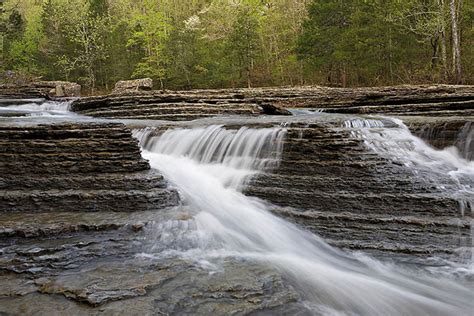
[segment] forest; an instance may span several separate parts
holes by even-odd
[[[157,88],[176,89],[274,86],[297,85],[322,85],[348,87],[422,83],[474,83],[474,2],[457,0],[140,0],[0,0],[0,73],[3,81],[8,81],[11,76],[52,80],[64,80],[78,82],[91,92],[109,91],[117,80],[147,77],[152,78]]]

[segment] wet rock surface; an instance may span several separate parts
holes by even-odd
[[[19,126],[0,126],[1,141],[0,154],[3,163],[0,167],[0,186],[2,190],[0,212],[94,211],[136,211],[161,208],[176,205],[178,201],[177,193],[166,188],[166,183],[162,176],[151,170],[147,162],[141,156],[137,142],[132,136],[130,131],[124,125],[115,123],[69,123],[67,124]]]
[[[6,277],[10,290],[0,293],[0,312],[33,314],[38,312],[51,313],[67,313],[77,315],[119,314],[121,315],[140,314],[144,315],[157,314],[202,315],[206,314],[221,315],[237,314],[242,315],[253,313],[262,314],[293,312],[305,313],[304,307],[297,303],[299,296],[290,286],[285,285],[282,279],[274,272],[251,263],[226,261],[222,263],[224,271],[211,274],[202,268],[193,266],[186,262],[175,259],[174,262],[161,260],[136,262],[109,263],[101,262],[71,271],[64,275],[11,281]],[[37,304],[27,304],[33,300]]]
[[[80,99],[73,104],[75,112],[96,117],[124,119],[125,124],[107,121],[45,124],[0,124],[0,215],[0,296],[0,314],[15,315],[36,314],[72,314],[76,315],[117,314],[243,315],[308,314],[297,293],[279,273],[268,266],[231,257],[201,264],[192,258],[177,257],[160,238],[170,233],[165,228],[176,223],[192,223],[192,216],[180,207],[178,194],[158,172],[150,169],[129,129],[151,125],[141,119],[171,121],[154,123],[156,135],[170,128],[190,128],[198,125],[221,124],[228,128],[286,126],[287,132],[281,163],[275,168],[259,175],[249,182],[245,193],[272,203],[274,213],[318,234],[334,246],[392,257],[406,256],[408,262],[433,256],[457,258],[462,248],[472,247],[470,236],[471,213],[461,214],[458,201],[441,189],[455,185],[449,177],[434,180],[422,174],[415,174],[399,163],[385,159],[367,149],[362,140],[353,137],[353,129],[343,123],[352,116],[325,115],[299,118],[282,116],[288,114],[282,107],[325,108],[327,112],[409,114],[410,118],[403,117],[412,131],[438,148],[455,145],[467,159],[472,159],[472,121],[467,115],[472,112],[472,87],[433,86],[366,89],[338,89],[326,88],[214,90],[179,92],[143,92]],[[211,115],[243,114],[236,121],[205,119]],[[263,113],[283,115],[264,119],[258,116]],[[385,127],[398,128],[388,120],[383,120]],[[436,119],[414,117],[421,112]],[[194,122],[170,122],[191,120],[205,118]],[[447,113],[457,118],[441,117]]]
[[[137,314],[205,314],[226,315],[231,314],[305,312],[305,308],[299,303],[299,295],[277,272],[253,262],[229,258],[215,262],[211,266],[201,265],[196,260],[177,257],[155,249],[161,234],[167,234],[158,223],[187,221],[175,208],[159,212],[136,212],[127,217],[122,213],[108,214],[104,212],[94,213],[93,217],[62,213],[38,217],[34,220],[27,214],[18,215],[7,222],[2,222],[3,227],[25,225],[51,228],[59,223],[65,227],[77,225],[88,229],[65,231],[44,231],[41,235],[0,237],[0,274],[2,281],[0,288],[0,312],[10,315],[43,313],[49,314],[66,313],[77,315],[116,314],[122,315]],[[101,229],[97,224],[104,222],[107,226]]]
[[[461,118],[443,117],[428,120],[425,118],[414,118],[407,120],[408,125],[412,133],[423,139],[431,145],[438,149],[441,149],[452,146],[456,148],[465,159],[472,160],[474,159],[474,117],[467,117],[469,116]]]

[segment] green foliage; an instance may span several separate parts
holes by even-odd
[[[311,3],[308,10],[308,18],[304,23],[297,49],[300,59],[306,61],[308,67],[314,69],[314,73],[320,72],[325,76],[317,78],[319,82],[338,85],[374,85],[413,82],[443,81],[445,70],[442,64],[447,62],[448,56],[441,56],[442,49],[449,52],[450,32],[449,18],[442,0],[413,0],[407,1],[367,0],[363,1],[353,0],[344,1],[328,0],[318,0]],[[465,51],[467,57],[473,53]],[[466,78],[472,78],[467,72]]]
[[[240,79],[244,78],[248,86],[251,87],[251,79],[255,61],[259,53],[259,45],[260,23],[261,15],[258,6],[249,4],[245,4],[237,9],[237,18],[233,25],[233,30],[230,32],[228,42],[229,56],[232,60],[233,67],[239,74]]]
[[[110,89],[117,80],[151,76],[159,87],[175,89],[192,88],[306,84],[355,85],[375,85],[434,81],[441,82],[450,80],[452,51],[451,24],[447,0],[258,0],[145,0],[141,1],[123,0],[6,0],[5,12],[0,19],[0,30],[3,40],[3,52],[0,69],[27,73],[48,79],[77,81],[91,89]],[[461,52],[464,81],[472,84],[474,67],[474,4],[464,1],[460,7]]]

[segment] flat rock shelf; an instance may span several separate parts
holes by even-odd
[[[315,109],[330,113],[365,114],[444,116],[474,116],[474,86],[432,85],[406,86],[359,88],[334,88],[314,86],[303,87],[203,90],[179,91],[156,91],[116,94],[106,96],[83,98],[74,102],[72,106],[72,110],[79,113],[96,117],[148,119],[163,120],[188,120],[219,115],[289,114],[283,108],[296,108]]]

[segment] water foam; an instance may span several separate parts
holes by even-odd
[[[168,223],[171,233],[161,232],[157,243],[165,242],[166,246],[174,248],[174,253],[201,262],[210,262],[213,258],[236,257],[263,263],[276,269],[298,290],[306,304],[315,314],[342,315],[468,315],[474,307],[471,291],[451,280],[396,270],[373,260],[356,257],[329,246],[321,238],[271,214],[265,202],[245,196],[240,191],[248,179],[275,166],[283,147],[285,130],[281,128],[228,130],[220,126],[210,126],[205,128],[168,130],[160,136],[154,136],[151,130],[134,131],[144,149],[143,154],[146,159],[180,190],[186,208],[192,211],[193,218],[186,225],[173,223]]]

